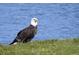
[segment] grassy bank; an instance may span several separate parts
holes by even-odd
[[[14,46],[15,45],[9,46],[11,45],[3,46],[5,45],[0,45],[0,54],[3,55],[40,55],[38,54],[45,55],[64,55],[62,54],[67,55],[71,55],[69,54],[74,55],[79,54],[79,39],[73,39],[69,40],[70,39],[66,40],[51,40],[37,41],[33,41],[28,43],[22,44],[24,43],[20,43]]]

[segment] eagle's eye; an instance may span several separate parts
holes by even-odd
[[[35,23],[38,21],[34,19]]]

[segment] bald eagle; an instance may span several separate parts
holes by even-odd
[[[16,37],[13,41],[14,42],[10,43],[10,45],[14,44],[13,45],[17,44],[17,42],[21,42],[25,43],[31,41],[33,37],[34,37],[37,32],[38,19],[36,18],[32,18],[31,23],[30,25],[19,32]]]

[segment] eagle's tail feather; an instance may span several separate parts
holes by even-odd
[[[17,44],[17,40],[16,39],[11,43],[8,45],[13,45]]]

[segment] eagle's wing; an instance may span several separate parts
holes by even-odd
[[[34,32],[36,32],[35,28],[32,28],[28,27],[22,30],[17,34],[17,38],[21,41],[25,40],[26,38],[30,38],[34,36],[36,33]]]

